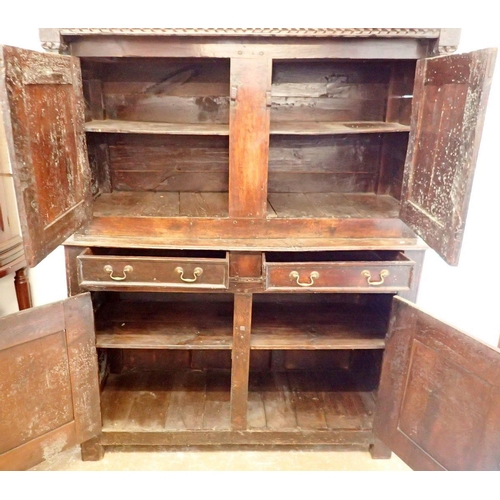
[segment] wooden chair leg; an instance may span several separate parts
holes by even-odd
[[[31,295],[30,288],[29,279],[28,275],[27,268],[20,268],[15,274],[14,282],[18,304],[19,310],[27,309],[32,307]]]
[[[375,439],[374,443],[370,447],[370,452],[372,459],[390,459],[392,453],[390,449],[383,443],[379,439]]]

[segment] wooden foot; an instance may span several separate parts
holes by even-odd
[[[370,452],[372,459],[390,459],[392,453],[390,449],[381,441],[376,438],[374,442],[370,447]]]
[[[19,310],[27,309],[32,307],[31,296],[27,268],[21,268],[15,273],[15,277],[14,282],[18,304]]]
[[[98,436],[81,444],[81,455],[82,461],[97,461],[101,460],[104,456],[104,447],[100,443]]]

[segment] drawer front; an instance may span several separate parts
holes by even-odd
[[[229,268],[228,259],[206,259],[159,257],[133,257],[93,255],[87,251],[77,257],[78,261],[78,277],[80,287],[90,290],[136,290],[161,291],[165,289],[191,289],[195,290],[218,289],[227,289],[229,281]]]
[[[414,263],[408,260],[403,261],[373,262],[352,262],[266,263],[266,290],[307,292],[308,291],[340,291],[356,293],[388,293],[408,290],[410,287]]]

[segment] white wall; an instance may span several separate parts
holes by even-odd
[[[429,312],[485,341],[496,345],[500,334],[500,321],[496,308],[500,308],[500,286],[496,283],[500,278],[500,273],[496,268],[496,255],[500,247],[498,229],[500,218],[498,191],[500,184],[500,169],[497,144],[497,125],[500,121],[500,59],[497,74],[493,84],[473,190],[460,265],[456,268],[449,267],[431,250],[427,254],[418,301],[419,305]],[[35,306],[66,297],[64,259],[60,247],[31,272],[32,288]],[[460,52],[495,46],[500,46],[500,29],[487,29],[483,24],[480,28],[463,28]],[[0,22],[0,43],[36,49],[40,48],[37,28],[2,25],[7,23]],[[0,303],[4,303],[4,297],[10,292],[11,278],[4,278],[0,283]],[[0,305],[0,314],[10,307]],[[64,22],[59,25],[76,25],[76,23]],[[180,24],[170,23],[172,27]],[[221,25],[215,21],[212,25]]]

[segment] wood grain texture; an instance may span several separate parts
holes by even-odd
[[[231,217],[253,217],[260,218],[265,216],[267,205],[267,171],[269,143],[270,110],[267,104],[267,93],[270,92],[272,72],[271,60],[267,56],[253,59],[235,58],[231,60],[231,86],[236,89],[236,95],[231,105],[230,116],[229,181],[229,213]]]
[[[18,200],[18,206],[27,260],[30,266],[37,264],[85,222],[91,217],[90,171],[86,151],[83,126],[84,117],[81,76],[79,61],[75,58],[45,54],[3,46],[1,57],[0,91],[6,136]]]
[[[104,193],[94,202],[93,213],[95,218],[124,218],[122,226],[126,227],[131,218],[144,218],[165,219],[177,217],[208,218],[218,217],[228,220],[227,202],[229,193],[199,192],[162,192],[150,193],[142,191],[116,191],[112,193]],[[266,219],[294,219],[298,218],[321,219],[378,219],[396,219],[400,208],[398,200],[389,195],[376,195],[372,193],[306,192],[300,182],[293,182],[298,185],[299,192],[269,192]],[[136,220],[130,225],[135,226],[139,222]],[[274,220],[271,225],[280,223]],[[311,177],[308,173],[303,177]],[[220,238],[220,233],[215,234]]]
[[[499,403],[499,351],[495,348],[482,343],[438,321],[402,299],[396,298],[394,305],[381,379],[375,426],[375,434],[412,468],[419,470],[498,470],[500,462]]]
[[[178,288],[176,289],[194,290],[227,289],[229,277],[229,265],[228,258],[189,258],[136,256],[92,255],[91,250],[82,252],[77,258],[79,267],[78,278],[80,287],[87,290],[112,289],[125,291],[144,290],[158,291]]]
[[[229,429],[229,403],[230,375],[228,371],[216,371],[208,372],[200,370],[173,372],[144,372],[139,374],[131,372],[111,376],[102,394],[103,418],[103,433],[113,432],[143,432],[152,433],[156,432],[169,433],[192,431]]]
[[[163,58],[167,57],[192,58],[208,57],[213,58],[233,58],[244,57],[259,58],[263,54],[268,57],[276,59],[303,59],[358,58],[367,60],[394,59],[406,59],[413,60],[428,56],[432,48],[426,43],[416,39],[407,38],[379,39],[373,38],[344,40],[340,39],[303,38],[295,40],[293,47],[285,40],[280,41],[271,39],[253,40],[249,37],[222,41],[215,39],[194,38],[188,43],[179,37],[158,37],[117,35],[112,37],[82,37],[71,41],[71,54],[80,58],[92,57],[115,57],[119,58],[138,57]]]
[[[248,443],[281,444],[308,443],[312,437],[314,444],[322,444],[318,439],[321,435],[326,443],[356,444],[356,435],[350,436],[351,431],[371,431],[374,406],[374,396],[341,373],[316,373],[310,372],[253,374],[250,381],[248,429],[229,434],[229,371],[219,370],[204,371],[192,370],[162,374],[158,372],[130,373],[111,376],[103,393],[103,430],[102,443],[107,444],[189,444]],[[207,440],[210,430],[223,431],[212,435],[212,441]],[[317,435],[308,435],[312,431],[324,431]],[[341,436],[334,431],[346,431]],[[119,432],[122,438],[116,442]],[[241,437],[234,441],[236,433]]]
[[[231,383],[231,421],[232,429],[237,430],[244,430],[247,426],[247,410],[249,402],[248,397],[248,386],[250,355],[250,341],[252,330],[252,294],[236,294],[234,305],[233,340]]]
[[[147,302],[107,303],[99,311],[96,318],[96,343],[98,347],[105,348],[140,349],[166,349],[189,350],[194,349],[223,350],[232,349],[233,309],[232,302],[218,301],[212,296],[193,296],[189,302],[176,300],[165,302]]]
[[[496,54],[495,48],[475,52],[419,61],[416,72],[414,106],[412,117],[412,131],[409,142],[403,185],[401,218],[451,265],[457,265],[462,241],[473,178]]]
[[[326,301],[318,303],[291,301],[293,300],[276,302],[272,293],[265,302],[256,303],[253,308],[251,350],[323,350],[346,349],[383,349],[385,345],[384,337],[387,331],[387,320],[383,314],[383,310],[375,311],[365,305],[339,304],[333,304]]]
[[[331,61],[281,61],[273,63],[273,77],[271,118],[272,122],[296,121],[301,122],[345,122],[368,121],[384,121],[384,113],[391,72],[390,64],[367,62],[362,65],[349,62]]]
[[[28,310],[0,319],[0,329],[8,335],[2,335],[1,350],[1,373],[0,391],[2,402],[0,410],[0,469],[26,469],[65,449],[97,435],[100,430],[99,394],[97,380],[97,366],[92,319],[90,297],[83,295],[66,301]]]

